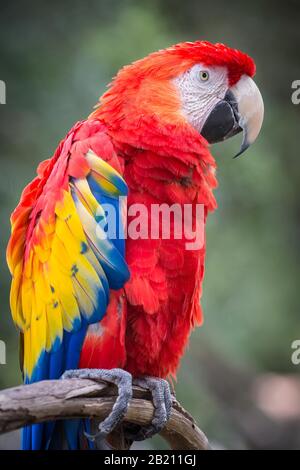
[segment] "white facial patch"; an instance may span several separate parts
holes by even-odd
[[[227,71],[225,67],[218,67],[206,66],[201,64],[197,64],[190,69],[174,79],[174,83],[179,91],[182,104],[182,112],[190,124],[200,133],[207,118],[217,103],[224,98],[229,85],[227,75]]]

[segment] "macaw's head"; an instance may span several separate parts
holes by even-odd
[[[238,156],[253,143],[258,135],[262,124],[264,109],[262,97],[252,78],[255,72],[255,64],[249,56],[235,49],[230,48],[222,44],[213,44],[203,41],[184,43],[156,52],[121,69],[108,90],[101,99],[100,107],[94,112],[113,128],[136,130],[144,128],[143,124],[156,128],[191,129],[196,131],[210,143],[222,141],[243,131],[243,140]]]

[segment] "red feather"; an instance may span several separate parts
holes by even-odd
[[[152,54],[120,70],[109,90],[101,97],[100,104],[91,117],[104,123],[118,157],[123,174],[129,188],[128,207],[141,202],[151,209],[152,204],[193,204],[203,204],[205,220],[208,212],[217,208],[213,190],[217,184],[215,173],[216,164],[209,150],[206,140],[188,124],[180,111],[180,102],[171,80],[197,63],[227,67],[230,86],[236,83],[243,74],[254,75],[255,67],[253,60],[244,53],[221,44],[212,44],[202,41],[185,43]],[[82,356],[81,367],[91,366],[104,367],[109,363],[108,347],[115,344],[126,369],[135,375],[149,375],[162,377],[175,376],[181,357],[187,344],[191,329],[202,321],[200,302],[204,272],[205,246],[193,251],[185,250],[186,238],[165,240],[160,236],[158,240],[126,239],[126,257],[132,275],[125,287],[127,307],[127,319],[124,350],[118,346],[122,343],[124,330],[115,323],[117,305],[114,300],[107,314],[105,327],[97,341],[88,338]],[[144,226],[151,226],[151,214],[143,222]],[[97,354],[90,351],[96,343]]]

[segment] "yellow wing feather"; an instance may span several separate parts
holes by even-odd
[[[64,337],[64,331],[73,332],[78,330],[83,321],[88,323],[98,321],[106,310],[110,284],[109,277],[115,273],[120,283],[125,282],[129,274],[123,257],[109,241],[104,241],[97,239],[97,217],[105,217],[105,213],[96,197],[87,179],[89,175],[98,192],[116,198],[126,193],[126,184],[117,171],[93,152],[89,150],[85,156],[86,162],[90,168],[90,172],[81,178],[73,178],[66,176],[68,184],[60,183],[59,161],[45,165],[45,181],[41,190],[41,180],[37,179],[24,191],[20,204],[12,216],[12,233],[7,252],[8,263],[13,277],[10,297],[13,320],[24,335],[24,374],[29,381],[41,378],[41,360],[45,354],[59,349]],[[66,165],[63,161],[62,168],[64,174]],[[52,172],[47,170],[51,164]]]

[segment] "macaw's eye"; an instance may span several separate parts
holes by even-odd
[[[209,79],[209,75],[208,71],[201,71],[200,73],[200,77],[201,81],[207,81]]]

